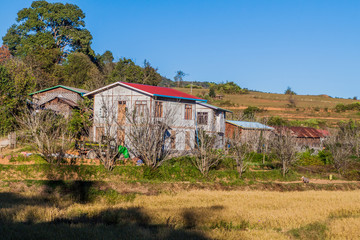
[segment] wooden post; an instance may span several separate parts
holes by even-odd
[[[9,145],[10,149],[12,149],[16,148],[16,132],[11,132],[8,136],[9,141]]]

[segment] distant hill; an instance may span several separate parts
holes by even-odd
[[[340,121],[352,120],[360,120],[360,101],[352,99],[334,98],[324,95],[292,95],[269,93],[250,91],[246,94],[221,94],[224,96],[220,99],[209,98],[209,89],[193,89],[192,94],[208,100],[209,103],[228,109],[235,113],[228,115],[229,118],[235,118],[250,106],[258,108],[262,110],[255,113],[256,117],[258,118],[278,116],[286,120],[292,121],[298,125],[309,125],[314,124],[314,126],[325,123],[325,125],[332,126]],[[190,89],[186,88],[175,88],[181,91],[188,93],[190,93]]]

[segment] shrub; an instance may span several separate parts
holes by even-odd
[[[298,165],[306,166],[310,165],[317,166],[326,164],[322,160],[318,155],[313,155],[314,151],[311,149],[309,149],[304,152],[299,154],[299,159],[297,162]]]

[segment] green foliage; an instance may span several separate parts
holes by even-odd
[[[335,107],[335,111],[337,112],[354,111],[360,111],[360,103],[358,102],[354,102],[356,103],[346,104],[347,105],[340,103],[342,104],[337,104]]]
[[[3,135],[15,130],[17,126],[16,121],[16,117],[20,114],[22,109],[24,109],[27,103],[27,94],[31,92],[33,88],[34,78],[30,70],[22,61],[18,60],[8,60],[5,65],[0,65],[0,134]]]
[[[303,166],[310,166],[308,165],[315,166],[320,166],[325,164],[326,162],[323,161],[318,155],[314,155],[314,150],[312,149],[307,149],[305,152],[299,153],[299,158],[296,164]]]
[[[294,91],[293,92],[289,86],[285,91],[284,94],[292,95],[296,95],[296,93]]]
[[[209,94],[208,94],[210,98],[215,98],[216,96],[216,94],[215,89],[212,85],[209,90]]]
[[[95,74],[100,75],[99,71],[97,67],[91,60],[88,56],[82,53],[76,52],[69,55],[64,65],[64,70],[65,84],[69,86],[73,86],[82,88],[91,89],[93,84],[97,80],[92,76]]]
[[[248,106],[245,110],[244,108],[243,115],[244,113],[243,117],[246,119],[253,119],[255,118],[255,114],[258,113],[263,112],[264,110],[255,106]]]
[[[188,84],[184,87],[187,88],[200,89],[202,89],[202,87],[194,84]]]
[[[58,48],[61,52],[61,56],[64,57],[70,52],[76,51],[84,53],[88,55],[95,55],[90,47],[92,37],[90,33],[85,27],[85,23],[84,21],[85,15],[79,7],[73,4],[51,3],[44,1],[34,1],[29,8],[25,8],[19,11],[17,15],[17,19],[18,25],[14,24],[3,38],[4,44],[8,45],[11,52],[14,55],[26,54],[34,48],[41,46],[42,48],[49,49]],[[61,62],[59,58],[57,62]]]
[[[158,85],[161,81],[161,76],[156,69],[151,66],[149,62],[145,61],[144,66],[145,67],[141,67],[137,65],[130,59],[122,58],[116,64],[113,70],[107,80],[107,84],[119,81],[144,84],[151,85]]]
[[[323,151],[319,151],[318,154],[319,159],[325,164],[331,164],[332,160],[332,155],[330,151],[326,150],[321,150]]]
[[[71,116],[69,123],[69,130],[75,137],[75,138],[79,140],[82,136],[87,136],[89,132],[88,132],[92,124],[92,114],[91,107],[93,100],[87,99],[89,98],[84,98],[84,99],[81,103],[80,101],[79,109],[74,109]]]
[[[213,86],[216,91],[217,91],[224,94],[244,94],[248,93],[248,91],[247,89],[243,89],[235,83],[231,81],[230,82],[215,84],[211,84],[212,88]]]
[[[268,120],[267,125],[274,126],[287,126],[289,125],[289,121],[282,118],[278,116],[271,116]]]
[[[316,223],[311,223],[302,227],[290,230],[289,233],[294,237],[297,239],[302,239],[317,240],[326,239],[326,232],[328,229],[326,225],[322,223],[318,222],[314,222]]]

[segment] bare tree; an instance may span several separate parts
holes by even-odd
[[[348,130],[349,129],[344,128],[346,129],[341,129],[332,131],[331,135],[326,140],[324,144],[329,151],[331,152],[333,159],[334,166],[339,173],[343,173],[342,172],[347,166],[350,160],[349,159],[351,155],[353,148],[350,138],[352,138],[348,135],[351,135]]]
[[[214,133],[214,135],[207,134],[205,130],[201,129],[200,128],[197,132],[196,141],[195,148],[194,146],[193,153],[195,157],[193,160],[193,163],[198,170],[204,175],[207,175],[212,166],[216,166],[221,158],[221,150],[215,148],[217,139],[217,137]]]
[[[47,162],[52,163],[59,163],[65,157],[66,151],[70,149],[73,138],[73,136],[68,129],[68,120],[61,115],[57,114],[50,110],[45,110],[37,112],[25,109],[23,114],[16,119],[22,128],[25,134],[25,136],[29,137],[29,143],[33,144],[38,151],[42,154]]]
[[[290,167],[296,160],[296,144],[295,140],[291,135],[290,129],[284,127],[280,127],[271,142],[273,152],[278,158],[281,162],[282,166],[282,174],[285,178],[286,173],[288,172]]]
[[[118,127],[121,123],[119,122],[118,115],[118,103],[117,99],[109,98],[101,96],[100,102],[100,107],[99,112],[96,112],[94,116],[94,123],[96,130],[96,142],[97,140],[96,148],[93,150],[106,169],[110,171],[115,167],[117,161],[119,156],[118,151],[118,146],[124,143],[119,135]]]
[[[150,109],[146,107],[140,108],[129,109],[126,115],[127,122],[125,131],[127,141],[126,145],[134,156],[138,157],[143,161],[145,165],[152,169],[156,169],[172,156],[173,151],[170,145],[170,137],[171,127],[174,126],[175,118],[174,110],[169,108],[165,109],[161,106],[155,104],[154,109]]]

